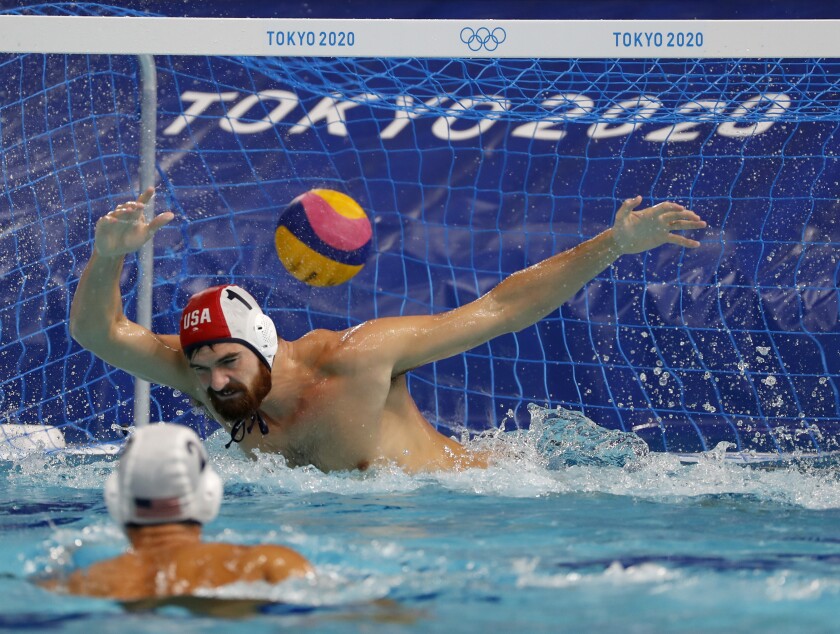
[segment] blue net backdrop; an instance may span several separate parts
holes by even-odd
[[[259,298],[287,340],[316,328],[344,329],[376,316],[437,313],[471,301],[513,272],[597,234],[609,226],[620,201],[641,193],[646,205],[670,198],[696,210],[711,224],[694,252],[666,246],[639,256],[625,256],[545,321],[411,373],[409,386],[421,409],[443,430],[528,426],[528,403],[580,410],[601,425],[638,433],[654,450],[690,452],[710,449],[721,441],[759,452],[834,450],[838,436],[840,360],[837,283],[840,67],[836,60],[623,60],[303,59],[157,56],[158,87],[157,211],[172,209],[178,219],[158,234],[155,245],[154,330],[176,333],[180,311],[190,294],[212,283],[239,282]],[[132,424],[132,378],[100,362],[70,339],[66,324],[72,293],[91,252],[94,223],[117,204],[137,196],[140,91],[137,61],[129,56],[1,55],[0,60],[0,163],[4,189],[0,209],[0,410],[5,423],[43,423],[60,427],[70,443],[93,443],[120,436],[113,426]],[[288,275],[275,254],[273,238],[279,212],[297,195],[315,187],[347,192],[368,212],[374,227],[373,246],[364,270],[347,284],[329,288],[311,287]],[[169,388],[153,386],[151,419],[185,422],[205,433],[216,428]],[[18,12],[129,15],[128,11],[94,4],[41,6]],[[135,314],[136,262],[128,257],[122,284],[126,313]]]

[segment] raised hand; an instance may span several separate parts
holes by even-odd
[[[158,215],[150,221],[146,220],[144,214],[145,204],[154,196],[154,188],[150,187],[141,194],[136,201],[129,201],[118,206],[112,211],[99,219],[96,225],[94,249],[98,254],[108,256],[119,256],[138,250],[144,244],[153,237],[156,232],[174,219],[174,214],[168,211]]]
[[[625,200],[617,212],[613,230],[615,240],[622,254],[640,253],[666,243],[670,243],[689,248],[696,248],[700,246],[700,242],[672,232],[704,228],[708,225],[695,212],[686,209],[681,205],[671,202],[662,202],[652,207],[637,211],[633,211],[641,202],[641,195],[634,198]]]

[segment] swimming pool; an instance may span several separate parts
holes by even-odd
[[[537,425],[534,431],[484,439],[501,445],[505,457],[489,470],[410,476],[397,472],[325,474],[309,469],[288,469],[276,456],[260,456],[256,462],[224,449],[220,433],[207,443],[226,485],[221,515],[205,529],[207,538],[242,543],[279,542],[297,549],[312,561],[319,572],[314,582],[295,581],[275,586],[238,584],[212,593],[195,612],[176,605],[133,612],[114,602],[50,594],[25,579],[50,567],[84,565],[119,552],[126,542],[106,514],[100,488],[113,459],[30,455],[0,462],[4,501],[0,505],[0,629],[59,629],[63,631],[258,632],[288,629],[324,632],[367,631],[621,631],[626,632],[711,631],[836,632],[836,607],[840,592],[840,483],[833,461],[745,466],[712,452],[690,465],[661,452],[634,457],[632,439],[548,449]],[[242,608],[242,598],[260,598],[265,604],[236,619],[210,616],[200,610]]]

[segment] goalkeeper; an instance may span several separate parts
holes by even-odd
[[[70,333],[79,343],[106,362],[148,381],[169,386],[191,397],[245,449],[282,453],[289,466],[313,465],[323,471],[364,469],[392,464],[411,472],[486,466],[486,459],[437,431],[422,415],[408,391],[406,375],[413,368],[461,353],[502,334],[518,331],[546,317],[623,254],[639,253],[669,243],[688,248],[697,248],[700,243],[676,232],[706,228],[706,223],[694,212],[670,201],[637,211],[641,197],[625,200],[617,211],[614,226],[595,237],[506,278],[488,293],[465,305],[440,314],[378,318],[341,332],[315,330],[294,341],[283,339],[253,297],[237,285],[214,287],[195,294],[184,309],[178,335],[153,333],[128,319],[123,312],[119,283],[125,254],[136,251],[175,216],[167,211],[147,222],[142,211],[155,192],[150,188],[135,201],[124,203],[97,221],[93,252],[74,295],[70,317]]]

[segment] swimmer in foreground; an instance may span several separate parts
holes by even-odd
[[[313,574],[311,566],[303,557],[291,549],[277,545],[242,545],[202,542],[202,525],[214,519],[219,511],[222,495],[222,482],[209,463],[207,452],[197,434],[185,426],[161,423],[138,428],[128,441],[118,466],[105,484],[105,501],[110,515],[124,530],[130,542],[130,549],[120,556],[93,564],[88,568],[74,572],[65,579],[52,579],[40,583],[46,588],[75,594],[131,601],[190,596],[197,590],[213,588],[233,583],[263,581],[274,584],[291,577]]]
[[[550,314],[623,254],[641,253],[667,243],[688,248],[698,248],[699,242],[674,232],[707,227],[698,214],[670,201],[637,211],[641,197],[626,200],[617,211],[614,226],[593,238],[512,275],[477,300],[441,314],[376,318],[344,331],[315,330],[292,342],[277,335],[274,324],[248,292],[233,284],[206,289],[192,296],[183,311],[179,334],[156,334],[127,319],[123,311],[119,282],[125,254],[136,251],[175,216],[168,211],[147,222],[142,210],[155,192],[150,188],[135,201],[124,203],[97,221],[93,252],[74,295],[70,317],[70,333],[83,346],[108,363],[151,382],[166,385],[183,392],[221,424],[244,449],[282,453],[289,466],[313,465],[323,471],[364,469],[393,464],[409,472],[442,470],[486,466],[486,458],[439,433],[422,415],[408,391],[406,374],[414,368],[465,352],[500,335],[521,330]]]

